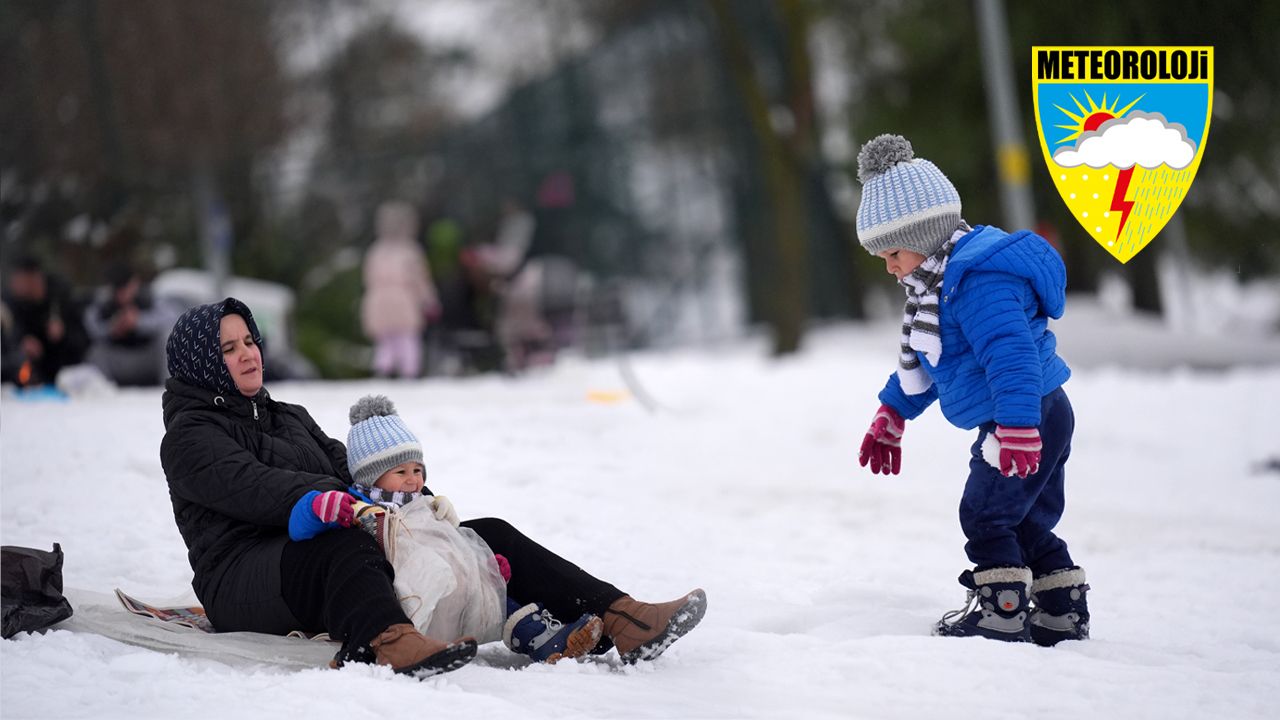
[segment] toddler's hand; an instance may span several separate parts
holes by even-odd
[[[354,521],[355,511],[354,505],[356,501],[355,497],[344,491],[326,491],[316,496],[312,501],[312,511],[318,519],[325,523],[336,522],[342,527],[350,527]]]
[[[459,527],[459,518],[452,503],[444,496],[431,496],[431,505],[434,511],[435,517],[440,520],[445,520],[455,527]]]
[[[998,424],[995,431],[984,444],[989,443],[992,436],[999,445],[998,464],[987,457],[988,463],[998,468],[1003,475],[1025,478],[1038,472],[1041,459],[1042,443],[1038,429],[1034,427],[1008,427]]]
[[[904,429],[905,421],[899,413],[891,407],[882,404],[878,410],[868,431],[864,437],[859,454],[859,464],[865,467],[870,463],[872,473],[899,474],[901,465],[901,439]]]

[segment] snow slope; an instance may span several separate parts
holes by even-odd
[[[461,671],[419,683],[370,667],[292,671],[170,656],[85,633],[58,631],[0,642],[0,713],[4,718],[407,717],[472,718],[935,718],[987,715],[1058,717],[1272,717],[1280,688],[1280,473],[1260,468],[1280,452],[1280,367],[1213,372],[1119,370],[1087,364],[1067,385],[1078,419],[1062,533],[1090,574],[1094,640],[1051,649],[929,637],[930,624],[965,598],[954,577],[966,566],[956,513],[971,436],[947,425],[935,409],[907,428],[903,476],[873,476],[856,465],[856,450],[895,354],[893,329],[842,327],[815,334],[800,357],[773,363],[754,345],[636,357],[635,372],[666,408],[654,415],[630,398],[613,362],[566,361],[549,372],[517,380],[490,377],[416,383],[324,383],[274,386],[276,398],[304,404],[331,435],[345,438],[347,408],[363,392],[389,393],[426,446],[430,487],[452,498],[463,516],[499,515],[580,565],[643,599],[667,599],[697,585],[707,589],[710,607],[704,623],[655,663],[624,669],[615,658],[531,667],[495,643]],[[190,573],[157,458],[162,431],[158,389],[57,404],[2,401],[0,542],[44,548],[62,543],[67,586],[100,593],[119,586],[139,597],[164,600],[189,590]]]

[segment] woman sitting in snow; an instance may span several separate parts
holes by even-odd
[[[260,334],[249,308],[232,297],[221,302],[191,308],[178,319],[166,346],[170,376],[162,401],[166,430],[160,451],[178,527],[189,550],[194,589],[216,630],[284,634],[292,630],[326,633],[342,644],[332,665],[362,661],[391,666],[395,671],[421,677],[462,667],[475,656],[476,640],[467,636],[450,642],[422,635],[408,619],[393,587],[393,570],[373,536],[353,526],[355,506],[345,447],[324,434],[303,407],[274,401],[263,387],[264,356]],[[642,603],[547,550],[501,519],[487,518],[462,522],[518,569],[507,588],[514,597],[538,598],[554,614],[568,618],[588,611],[604,619],[604,632],[595,653],[615,646],[624,660],[652,659],[696,624],[706,609],[705,595],[700,589],[665,604]],[[292,517],[309,513],[328,528],[308,541],[292,541],[287,531]]]

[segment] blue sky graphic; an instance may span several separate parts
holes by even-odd
[[[1203,83],[1187,84],[1165,83],[1148,84],[1138,83],[1045,83],[1037,86],[1041,128],[1051,154],[1059,148],[1073,144],[1080,138],[1065,143],[1061,140],[1073,132],[1055,126],[1076,123],[1057,109],[1056,105],[1080,115],[1079,109],[1070,96],[1074,96],[1087,109],[1090,105],[1085,93],[1098,105],[1102,104],[1104,94],[1109,108],[1119,99],[1118,111],[1140,96],[1144,96],[1129,111],[1139,110],[1149,113],[1160,113],[1171,123],[1181,124],[1198,149],[1202,145],[1206,126],[1209,94],[1209,86]]]

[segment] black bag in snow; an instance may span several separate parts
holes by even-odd
[[[63,553],[59,544],[54,543],[52,552],[16,546],[0,546],[0,594],[2,598],[2,626],[0,633],[6,640],[22,631],[38,631],[71,617],[73,609],[62,593],[63,585],[62,575]]]

